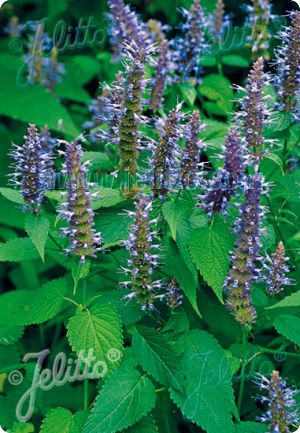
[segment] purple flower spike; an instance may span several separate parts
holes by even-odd
[[[81,158],[83,154],[81,146],[76,139],[70,143],[64,142],[66,147],[65,154],[66,159],[63,172],[67,177],[67,195],[66,202],[61,206],[60,213],[61,217],[70,223],[68,227],[62,230],[62,235],[70,238],[70,247],[65,251],[80,257],[80,261],[84,263],[87,257],[96,257],[97,252],[101,244],[101,235],[94,230],[94,213],[91,206],[91,194],[88,188],[86,164],[81,164]]]
[[[182,290],[175,278],[173,278],[166,288],[166,300],[167,304],[171,310],[173,310],[179,307],[182,303],[183,297]]]
[[[289,272],[289,268],[286,263],[288,259],[285,255],[285,250],[284,246],[282,242],[280,242],[276,250],[271,257],[267,257],[263,267],[267,270],[267,276],[266,274],[265,279],[267,286],[267,293],[270,295],[274,295],[279,293],[284,290],[284,286],[291,285],[293,284],[293,280],[285,275]]]
[[[152,82],[152,87],[150,101],[150,107],[153,111],[157,111],[162,105],[164,101],[163,94],[168,81],[168,78],[171,66],[170,65],[170,58],[171,60],[170,51],[170,46],[169,42],[165,39],[163,39],[160,44],[159,49],[159,54],[156,60],[154,65],[155,69],[155,74],[154,78]]]
[[[268,61],[270,57],[269,52],[270,45],[271,35],[269,28],[272,16],[272,8],[271,4],[269,0],[252,0],[252,5],[247,5],[246,9],[249,15],[245,25],[252,28],[252,33],[249,38],[249,46],[251,46],[252,50],[253,57],[256,58],[261,56]]]
[[[299,414],[297,408],[297,404],[294,398],[299,391],[289,388],[285,380],[281,378],[278,371],[273,371],[269,379],[259,374],[256,382],[260,389],[265,394],[258,397],[258,398],[261,403],[267,405],[267,410],[265,414],[257,419],[259,421],[268,424],[270,433],[290,433],[293,426],[296,428],[299,424]]]
[[[43,148],[41,137],[35,125],[29,125],[28,130],[28,135],[25,136],[25,144],[22,146],[13,145],[14,149],[9,155],[16,161],[12,164],[12,168],[16,171],[10,175],[10,184],[16,187],[20,187],[25,203],[24,210],[29,211],[35,214],[38,214],[45,195],[46,190],[50,188],[49,181],[49,168],[52,164],[51,153]]]
[[[160,281],[153,280],[153,271],[159,264],[158,262],[159,256],[153,252],[160,247],[154,243],[157,233],[151,227],[154,222],[150,220],[150,212],[152,208],[152,204],[148,197],[141,196],[135,205],[135,212],[128,212],[134,219],[133,225],[131,226],[129,240],[124,243],[130,255],[128,262],[128,268],[124,270],[126,274],[130,275],[130,281],[123,283],[126,287],[129,286],[132,292],[128,297],[130,299],[134,298],[144,311],[154,311],[154,303],[156,299],[162,299],[158,292],[161,286]]]

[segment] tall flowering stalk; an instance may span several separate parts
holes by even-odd
[[[151,83],[152,87],[150,99],[150,110],[157,111],[163,105],[164,99],[163,94],[168,81],[168,78],[171,66],[170,65],[171,58],[170,51],[170,43],[164,38],[159,45],[159,53],[154,65],[155,71],[154,77]]]
[[[279,37],[282,41],[281,47],[276,52],[276,58],[277,74],[275,77],[275,84],[279,93],[280,105],[280,109],[286,112],[295,114],[298,118],[299,114],[300,77],[300,11],[295,11],[291,13],[292,24],[280,32]]]
[[[220,43],[221,39],[223,35],[224,28],[225,8],[224,1],[222,0],[218,0],[212,22],[212,35],[214,39],[215,42]]]
[[[252,53],[255,58],[261,56],[267,60],[270,58],[269,53],[271,34],[269,30],[269,26],[271,21],[272,15],[272,8],[271,4],[269,0],[252,0],[252,5],[247,5],[246,8],[249,15],[245,25],[250,26],[252,33],[248,39],[251,44],[252,49]]]
[[[182,303],[183,297],[182,290],[175,278],[173,278],[166,288],[166,294],[165,296],[168,307],[172,310],[174,310],[179,307]]]
[[[125,4],[123,0],[108,0],[108,4],[110,11],[111,27],[110,31],[112,39],[112,43],[119,55],[122,51],[124,42],[133,42],[141,49],[147,49],[148,43],[148,34],[145,26],[139,19],[135,12],[131,11],[130,7]]]
[[[179,140],[182,136],[182,126],[180,123],[184,117],[184,115],[180,110],[182,105],[180,104],[170,112],[166,120],[158,119],[158,128],[160,135],[158,142],[154,151],[152,186],[154,198],[166,196],[169,191],[177,181],[178,171],[178,163],[179,151],[178,144]]]
[[[202,206],[210,217],[216,213],[221,213],[226,214],[228,203],[241,185],[242,179],[245,172],[245,154],[242,139],[236,131],[230,129],[223,148],[224,167],[219,170],[214,178],[207,182],[205,195],[202,198]]]
[[[10,174],[10,183],[15,187],[20,187],[20,189],[24,199],[24,210],[29,211],[34,214],[38,214],[42,203],[44,199],[46,190],[49,188],[49,166],[51,163],[51,154],[49,150],[44,150],[41,137],[35,125],[30,124],[28,128],[28,134],[24,137],[25,141],[24,145],[20,146],[13,144],[14,150],[10,152],[10,156],[15,160],[12,166],[14,173]]]
[[[292,427],[297,428],[300,420],[296,402],[294,397],[299,391],[289,388],[286,381],[281,378],[278,371],[273,371],[269,379],[261,375],[258,376],[257,383],[260,389],[265,394],[258,397],[260,402],[267,405],[267,410],[265,414],[259,418],[260,422],[268,424],[268,433],[290,433]]]
[[[256,318],[256,311],[252,304],[251,290],[258,273],[257,265],[260,259],[259,253],[260,247],[260,228],[261,210],[260,205],[263,188],[263,178],[258,172],[252,176],[249,176],[245,197],[245,202],[241,207],[241,215],[236,225],[238,236],[233,254],[231,256],[231,267],[227,278],[224,287],[227,297],[226,305],[238,322],[245,326],[253,324]]]
[[[61,207],[60,212],[61,217],[67,221],[69,226],[61,230],[63,236],[69,237],[70,245],[66,252],[80,257],[81,263],[84,263],[87,257],[95,257],[101,244],[101,235],[94,230],[94,213],[91,206],[91,194],[88,187],[87,176],[87,164],[81,164],[81,158],[83,154],[82,148],[77,139],[70,143],[64,142],[66,147],[65,152],[65,163],[63,171],[67,178],[67,186],[66,200]]]
[[[199,137],[200,132],[206,127],[204,123],[201,124],[201,119],[198,110],[194,110],[190,116],[188,122],[185,127],[185,131],[184,135],[185,139],[185,146],[182,152],[180,164],[180,184],[185,188],[193,186],[198,186],[199,182],[199,176],[200,156],[201,150],[205,149],[205,145]]]
[[[192,5],[189,11],[182,8],[182,13],[185,21],[181,26],[183,36],[175,39],[174,44],[175,51],[174,52],[174,59],[178,70],[184,79],[188,79],[194,76],[198,77],[200,70],[199,64],[202,56],[205,52],[207,47],[205,41],[205,16],[199,0],[194,0]]]
[[[135,212],[128,212],[133,218],[133,225],[131,226],[129,240],[124,243],[129,252],[130,258],[128,261],[128,268],[124,269],[125,273],[130,276],[130,280],[124,283],[125,286],[129,286],[131,290],[131,294],[127,296],[130,299],[134,298],[144,311],[154,311],[154,300],[162,298],[158,293],[161,286],[161,282],[153,279],[153,271],[158,265],[159,256],[153,252],[160,247],[153,242],[158,233],[152,229],[152,225],[155,221],[150,219],[150,213],[152,208],[152,204],[148,197],[141,196],[135,205]]]
[[[247,148],[248,148],[249,152],[253,152],[254,156],[259,159],[262,157],[265,151],[265,146],[267,142],[263,136],[264,128],[269,120],[270,111],[268,109],[266,98],[264,94],[263,87],[269,83],[269,76],[264,71],[264,62],[263,58],[259,58],[255,63],[251,71],[247,80],[246,93],[241,102],[241,109],[238,115],[238,119],[240,122],[242,131],[244,135]]]
[[[289,268],[286,263],[287,263],[288,259],[285,255],[285,250],[284,246],[282,242],[280,242],[277,247],[276,251],[272,255],[271,257],[267,257],[266,261],[264,263],[264,267],[267,272],[265,279],[267,286],[267,293],[270,295],[274,295],[279,293],[283,291],[285,286],[293,284],[293,280],[285,275],[289,272]]]

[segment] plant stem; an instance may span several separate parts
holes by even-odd
[[[245,386],[246,370],[247,363],[246,354],[248,338],[248,331],[244,327],[242,331],[243,333],[242,337],[243,357],[241,371],[241,376],[240,387],[239,392],[238,403],[237,407],[240,414],[242,404]]]
[[[82,410],[87,411],[89,408],[89,383],[88,379],[85,379],[84,382],[84,406],[83,404],[84,409]]]

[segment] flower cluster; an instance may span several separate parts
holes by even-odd
[[[265,279],[267,286],[267,293],[271,295],[277,294],[284,290],[284,286],[293,284],[293,280],[285,275],[289,272],[289,268],[286,263],[288,259],[285,255],[285,250],[284,246],[282,242],[280,242],[277,247],[276,251],[272,255],[271,257],[267,257],[264,263],[264,267],[267,271],[267,275]]]
[[[199,185],[199,175],[200,155],[201,151],[205,148],[205,144],[203,142],[199,137],[200,132],[206,127],[204,123],[201,124],[201,120],[200,115],[198,110],[194,110],[189,118],[188,122],[185,126],[185,146],[183,150],[181,155],[180,168],[180,184],[185,188]]]
[[[270,433],[290,433],[292,426],[296,428],[299,424],[299,415],[297,409],[297,404],[294,398],[298,391],[289,388],[285,380],[281,378],[278,371],[273,371],[269,379],[259,374],[257,382],[259,386],[260,390],[265,392],[265,395],[260,395],[258,400],[262,403],[267,405],[267,410],[265,414],[258,418],[260,422],[268,424]]]
[[[207,49],[207,46],[205,40],[205,27],[206,19],[201,5],[199,0],[194,0],[192,5],[189,11],[182,8],[182,13],[185,21],[181,26],[181,30],[184,36],[174,39],[174,61],[176,64],[176,69],[184,79],[188,79],[193,76],[198,77],[200,72],[200,67],[199,67],[201,58]]]
[[[238,117],[248,150],[254,154],[259,159],[264,155],[266,142],[263,136],[264,129],[269,119],[270,113],[264,93],[263,88],[265,86],[269,83],[269,76],[264,71],[264,62],[263,58],[259,58],[255,63],[251,71],[247,80],[246,93],[241,102],[241,110],[238,114]]]
[[[222,0],[218,0],[217,3],[216,7],[215,12],[212,18],[211,31],[213,38],[216,43],[220,43],[221,40],[224,33],[225,28],[228,26],[229,21],[227,16],[225,16],[225,8],[224,1]]]
[[[206,183],[206,191],[203,200],[202,206],[210,217],[215,213],[221,213],[226,214],[228,204],[232,197],[234,195],[241,184],[242,179],[245,172],[245,161],[244,150],[241,138],[237,132],[233,130],[230,130],[227,136],[223,149],[224,167],[219,170],[214,178]]]
[[[154,301],[161,298],[158,292],[161,286],[161,282],[153,279],[153,274],[154,270],[158,265],[158,255],[153,252],[160,247],[154,244],[154,240],[157,236],[157,232],[153,231],[151,227],[155,220],[150,220],[150,213],[152,208],[152,204],[148,197],[141,196],[136,203],[134,212],[129,212],[129,215],[133,217],[134,222],[130,229],[130,233],[129,240],[124,243],[129,252],[130,258],[128,261],[128,268],[124,270],[126,274],[130,275],[130,280],[122,284],[131,288],[131,294],[126,297],[130,299],[134,298],[144,311],[154,311]]]
[[[149,165],[153,167],[151,179],[152,187],[154,198],[161,197],[165,197],[172,187],[176,184],[178,175],[178,166],[179,148],[178,144],[179,140],[182,136],[182,127],[181,122],[185,116],[181,111],[181,104],[178,104],[169,114],[165,120],[159,118],[157,128],[160,134],[159,140],[154,150],[154,155],[153,162]]]
[[[241,215],[236,225],[238,236],[233,254],[231,256],[231,267],[227,278],[224,287],[227,297],[226,305],[235,317],[238,322],[245,326],[254,323],[256,318],[256,312],[252,304],[252,299],[251,294],[252,286],[258,275],[258,270],[257,266],[260,259],[260,231],[261,209],[260,204],[263,191],[263,178],[259,173],[255,173],[253,176],[249,176],[246,187],[245,202],[241,207]]]
[[[35,125],[29,125],[28,130],[28,135],[25,136],[25,142],[23,146],[20,146],[13,144],[14,150],[9,154],[14,160],[12,167],[15,171],[10,176],[10,183],[16,187],[20,187],[24,200],[24,210],[29,211],[35,214],[38,214],[45,195],[46,190],[50,188],[51,175],[49,175],[49,168],[52,164],[51,159],[51,153],[50,149],[45,149],[44,145],[44,141],[37,129]]]
[[[68,236],[70,241],[70,247],[65,251],[80,257],[81,263],[84,263],[87,257],[95,257],[98,250],[101,244],[101,235],[94,230],[94,213],[91,204],[91,194],[89,190],[89,186],[87,180],[87,163],[82,164],[81,159],[83,152],[78,140],[75,140],[70,143],[64,141],[65,147],[65,162],[63,172],[67,178],[67,185],[66,200],[62,205],[60,211],[61,217],[70,223],[68,227],[61,230],[64,237]]]
[[[276,59],[277,73],[274,78],[274,82],[278,92],[280,101],[279,108],[284,111],[299,116],[299,109],[300,79],[300,11],[296,11],[291,13],[292,22],[291,26],[281,31],[279,37],[282,41],[282,45],[276,52]]]
[[[171,68],[170,44],[168,40],[164,38],[161,42],[159,46],[159,53],[154,65],[155,71],[154,77],[152,81],[151,86],[152,87],[150,101],[149,105],[151,110],[155,112],[161,107],[164,101],[163,94],[168,81],[168,79]]]
[[[271,4],[269,0],[252,0],[252,5],[247,5],[246,8],[249,15],[246,22],[246,26],[252,28],[252,34],[248,39],[251,44],[253,55],[256,59],[259,55],[266,59],[269,59],[269,53],[271,34],[269,30],[269,27],[272,16],[271,14],[272,10]]]
[[[183,296],[181,287],[179,285],[175,278],[173,278],[166,288],[166,294],[165,296],[167,304],[171,310],[173,310],[182,305]]]

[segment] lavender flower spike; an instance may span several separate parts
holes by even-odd
[[[224,22],[225,8],[224,1],[222,0],[218,0],[213,19],[212,32],[213,37],[216,42],[219,43],[222,37],[224,29]]]
[[[203,10],[199,0],[194,0],[192,5],[189,11],[182,9],[182,13],[186,21],[181,26],[183,36],[175,39],[174,44],[175,49],[174,58],[178,70],[184,79],[188,79],[192,76],[198,77],[200,69],[199,66],[201,58],[207,47],[205,41],[205,18]]]
[[[66,159],[63,172],[67,177],[67,189],[66,202],[61,206],[60,213],[61,217],[70,223],[68,227],[62,230],[62,235],[70,238],[70,247],[65,251],[80,257],[80,261],[84,263],[87,257],[95,257],[101,243],[101,235],[95,232],[94,225],[94,213],[91,206],[91,195],[88,188],[86,164],[82,164],[80,160],[83,154],[81,146],[77,139],[70,143],[64,142],[66,147],[65,154]]]
[[[263,391],[267,394],[259,396],[259,400],[264,404],[267,404],[267,412],[257,420],[263,423],[267,423],[269,427],[268,432],[273,433],[290,433],[292,427],[298,428],[299,422],[299,414],[297,410],[297,404],[294,398],[298,391],[289,388],[285,380],[281,378],[278,371],[273,371],[271,375],[270,379],[258,374],[257,383],[261,391]]]
[[[170,46],[169,42],[165,39],[163,39],[160,44],[159,49],[159,54],[155,62],[155,74],[154,78],[152,82],[152,87],[150,101],[150,110],[156,111],[161,107],[164,100],[163,94],[168,80],[168,75],[170,71],[171,66],[170,65],[171,56],[170,55]]]
[[[246,93],[241,102],[241,110],[238,114],[238,119],[241,124],[241,128],[244,134],[246,143],[248,150],[253,152],[255,157],[259,159],[262,157],[265,151],[265,147],[266,141],[264,140],[263,133],[265,125],[267,124],[270,113],[267,106],[266,97],[264,96],[263,87],[269,83],[269,76],[264,71],[264,62],[263,58],[259,58],[255,63],[248,77],[246,88]]]
[[[251,292],[252,286],[258,275],[257,265],[260,259],[259,253],[260,247],[260,225],[261,211],[260,204],[263,186],[263,178],[258,172],[252,176],[249,176],[245,199],[245,203],[241,207],[241,216],[237,223],[238,236],[234,251],[231,257],[231,267],[227,278],[224,287],[227,297],[226,306],[232,313],[237,321],[244,326],[254,324],[256,317],[256,312],[252,304]]]
[[[229,202],[241,184],[242,178],[245,171],[245,162],[244,149],[241,138],[236,131],[230,129],[223,148],[224,167],[220,169],[214,178],[207,182],[205,195],[202,198],[202,206],[210,217],[216,213],[221,213],[226,214],[228,205]]]
[[[13,143],[14,149],[9,155],[16,161],[12,165],[15,171],[13,174],[10,174],[10,182],[14,187],[19,186],[25,202],[24,210],[32,212],[34,214],[38,214],[45,195],[46,190],[49,188],[49,181],[48,170],[51,163],[51,155],[49,151],[44,151],[40,135],[35,125],[29,125],[28,130],[28,135],[24,137],[26,143],[22,146],[18,146]]]
[[[168,118],[164,120],[160,119],[158,121],[158,129],[160,133],[160,137],[154,153],[153,168],[153,175],[152,186],[154,198],[166,196],[172,186],[176,183],[178,174],[178,166],[179,164],[178,159],[179,153],[178,146],[178,142],[182,135],[182,125],[179,124],[184,117],[184,115],[180,110],[182,104],[178,104],[169,114]]]
[[[300,113],[299,94],[300,96],[300,11],[295,11],[291,13],[292,22],[291,26],[280,32],[279,37],[282,41],[282,45],[276,52],[277,75],[275,78],[275,86],[277,87],[280,99],[280,106],[281,110],[291,113],[298,117]]]
[[[249,14],[246,25],[252,28],[252,34],[249,38],[249,44],[252,48],[253,57],[258,58],[256,57],[261,56],[267,60],[270,58],[269,53],[271,34],[269,30],[269,26],[272,17],[271,12],[272,7],[269,0],[252,0],[252,5],[246,7]]]
[[[175,278],[173,278],[166,288],[166,298],[167,304],[171,310],[174,310],[182,304],[183,297],[182,290]]]
[[[200,131],[205,128],[205,124],[201,124],[201,119],[198,110],[194,110],[190,116],[185,128],[185,147],[182,152],[180,167],[180,182],[183,187],[186,188],[193,186],[198,186],[199,182],[199,178],[200,154],[201,150],[205,148],[205,144],[200,140],[199,135]]]
[[[267,275],[265,279],[267,286],[267,293],[270,295],[274,295],[279,293],[284,290],[284,286],[293,284],[293,280],[285,275],[289,272],[289,268],[286,263],[288,259],[285,255],[285,250],[284,246],[281,241],[278,245],[276,250],[271,257],[267,257],[267,259],[264,264],[264,267],[267,271]]]
[[[130,275],[130,281],[123,283],[125,286],[129,286],[132,292],[127,297],[130,299],[134,298],[144,311],[150,311],[154,310],[154,301],[162,297],[157,293],[161,285],[159,281],[154,281],[152,275],[154,270],[158,265],[158,255],[153,252],[154,249],[158,249],[158,245],[153,244],[157,233],[152,230],[151,226],[154,221],[150,221],[150,212],[152,208],[152,204],[148,197],[141,196],[135,205],[135,212],[128,213],[133,217],[134,221],[130,231],[129,240],[124,243],[130,255],[128,262],[128,268],[124,269],[125,273]]]

